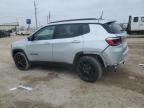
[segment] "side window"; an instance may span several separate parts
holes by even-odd
[[[144,22],[144,17],[141,17],[141,21]]]
[[[139,17],[138,19],[138,17],[134,17],[133,22],[138,22]]]
[[[56,39],[65,38],[69,38],[79,36],[81,35],[89,32],[89,29],[88,24],[67,24],[63,25],[58,25],[55,30],[54,37]],[[83,26],[86,25],[88,26]]]
[[[81,33],[86,34],[90,32],[89,24],[83,24],[82,27],[83,32]]]
[[[41,29],[35,34],[34,35],[34,40],[48,40],[53,38],[53,34],[54,32],[55,26],[48,26],[46,27],[45,27]]]

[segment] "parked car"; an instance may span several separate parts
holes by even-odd
[[[128,34],[144,34],[144,15],[143,17],[137,16],[129,16],[129,20],[128,24],[127,29]]]
[[[30,31],[19,31],[18,30],[17,35],[30,35]]]
[[[8,31],[0,30],[0,37],[10,37],[10,33]]]
[[[30,68],[33,63],[44,63],[48,62],[57,63],[63,63],[72,65],[78,72],[81,79],[85,81],[92,82],[93,82],[101,78],[103,73],[105,69],[106,68],[110,66],[116,66],[125,62],[127,58],[128,50],[127,42],[126,39],[127,35],[115,21],[110,21],[100,20],[100,21],[90,18],[92,19],[82,19],[68,20],[52,22],[46,26],[42,28],[37,31],[32,35],[26,39],[12,43],[11,49],[12,53],[12,56],[16,65],[18,69],[22,70],[26,70]]]

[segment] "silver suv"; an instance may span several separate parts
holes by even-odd
[[[22,70],[26,70],[30,68],[33,63],[44,63],[48,62],[55,63],[59,63],[72,64],[72,65],[78,72],[81,79],[85,81],[92,82],[96,81],[96,80],[101,78],[105,68],[109,67],[110,66],[116,66],[120,64],[125,62],[127,58],[128,48],[126,40],[127,35],[115,21],[111,21],[99,20],[92,18],[88,18],[90,19],[79,19],[59,21],[49,23],[48,25],[42,28],[37,31],[32,35],[26,39],[24,40],[18,41],[13,43],[11,47],[12,52],[12,56],[16,65],[18,69]]]

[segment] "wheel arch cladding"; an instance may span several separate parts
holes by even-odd
[[[74,67],[76,67],[78,62],[81,57],[86,56],[91,56],[97,59],[98,59],[98,60],[101,64],[101,65],[105,67],[105,64],[101,56],[97,54],[84,54],[83,52],[79,52],[75,55],[74,62],[73,60]]]
[[[12,51],[12,55],[14,58],[14,55],[18,52],[22,52],[26,55],[24,51],[25,50],[19,49],[15,49]]]

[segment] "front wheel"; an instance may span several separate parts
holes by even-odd
[[[78,68],[76,69],[78,69],[80,78],[85,81],[89,82],[93,82],[101,78],[102,76],[103,71],[101,63],[95,58],[90,56],[85,56],[81,57],[78,64]]]
[[[22,70],[26,70],[30,68],[30,64],[27,58],[23,52],[19,52],[15,54],[14,57],[14,61],[18,69]]]

